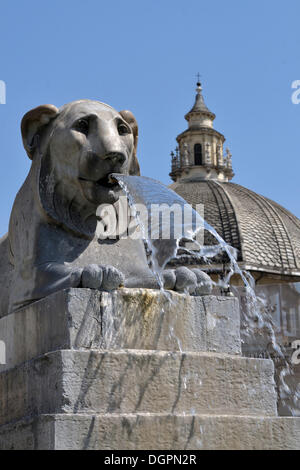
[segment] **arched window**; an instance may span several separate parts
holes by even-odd
[[[194,149],[194,157],[195,165],[202,165],[202,145],[200,144],[195,144]]]

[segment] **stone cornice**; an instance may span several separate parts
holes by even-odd
[[[222,143],[224,143],[226,139],[225,139],[224,135],[212,128],[206,127],[200,127],[195,129],[191,128],[186,130],[179,134],[176,139],[179,144],[183,137],[185,137],[189,135],[205,135],[205,134],[219,137],[222,141]]]
[[[206,111],[202,110],[196,111],[192,111],[191,109],[191,111],[187,113],[184,117],[187,121],[189,121],[191,117],[196,116],[206,116],[212,119],[213,120],[215,119],[216,115],[212,112],[208,110]]]

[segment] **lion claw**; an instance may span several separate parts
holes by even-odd
[[[81,281],[82,287],[94,289],[100,289],[106,291],[110,291],[115,289],[119,287],[124,284],[124,275],[117,269],[111,266],[105,266],[94,264],[90,264],[83,269],[81,277]]]
[[[190,269],[186,267],[182,266],[177,268],[174,270],[169,269],[164,271],[163,277],[164,277],[164,289],[174,290],[178,292],[184,292],[189,293],[195,295],[207,295],[211,293],[212,289],[212,282],[209,276],[205,273],[199,269],[195,268]]]

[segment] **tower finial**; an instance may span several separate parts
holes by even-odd
[[[197,79],[197,84],[196,84],[197,86],[196,91],[197,95],[201,94],[202,88],[200,80],[200,76],[201,76],[199,73],[199,71],[196,75]]]

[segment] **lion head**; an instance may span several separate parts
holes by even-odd
[[[32,170],[37,186],[38,197],[42,208],[48,218],[81,236],[91,238],[94,234],[97,222],[96,211],[99,205],[105,203],[115,203],[118,199],[120,190],[117,184],[112,183],[109,179],[110,173],[118,173],[134,175],[139,175],[139,166],[136,154],[138,135],[138,125],[131,111],[117,111],[108,105],[97,101],[81,100],[64,105],[59,109],[52,105],[42,105],[28,112],[22,119],[21,128],[23,143],[29,157],[33,161]]]

